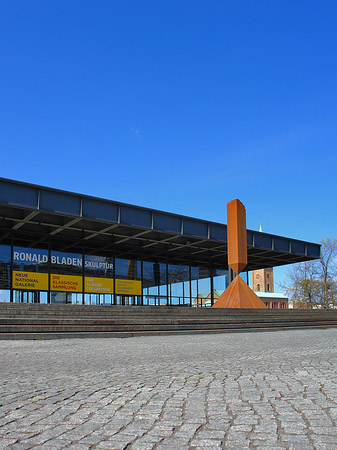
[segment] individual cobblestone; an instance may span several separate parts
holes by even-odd
[[[0,362],[0,449],[13,450],[43,449],[152,450],[248,449],[259,450],[337,450],[337,329],[323,330],[306,330],[260,333],[142,337],[126,339],[80,339],[41,341],[1,341]]]

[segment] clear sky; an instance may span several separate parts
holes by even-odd
[[[316,242],[323,237],[337,237],[336,179],[337,151],[337,1],[283,0],[206,0],[117,0],[78,1],[74,0],[2,0],[0,19],[0,122],[1,176],[226,223],[226,202],[238,197],[246,206],[248,228],[258,230],[261,223],[265,232]]]

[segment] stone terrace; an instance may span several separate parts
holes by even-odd
[[[153,449],[157,450],[212,449],[253,449],[260,450],[292,449],[296,450],[325,449],[336,450],[337,446],[337,329],[316,329],[232,334],[159,336],[147,336],[125,339],[80,339],[13,341],[0,341],[0,449],[15,449],[121,449],[132,450]]]

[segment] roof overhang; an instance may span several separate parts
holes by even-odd
[[[226,225],[112,201],[7,179],[0,178],[0,244],[13,244],[19,246],[34,248],[47,248],[51,246],[53,250],[100,255],[106,255],[130,259],[140,259],[173,264],[187,264],[204,267],[227,269],[227,229]],[[247,270],[278,266],[319,258],[321,245],[250,230],[247,230],[248,256]]]

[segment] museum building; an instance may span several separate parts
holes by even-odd
[[[227,264],[227,228],[225,224],[212,222],[184,216],[26,183],[0,178],[0,302],[96,304],[111,305],[176,305],[197,306],[196,298],[203,292],[210,292],[210,307],[217,297],[217,291],[224,290],[234,276]],[[245,270],[250,271],[316,259],[320,254],[320,245],[252,230],[247,230],[248,264]]]

